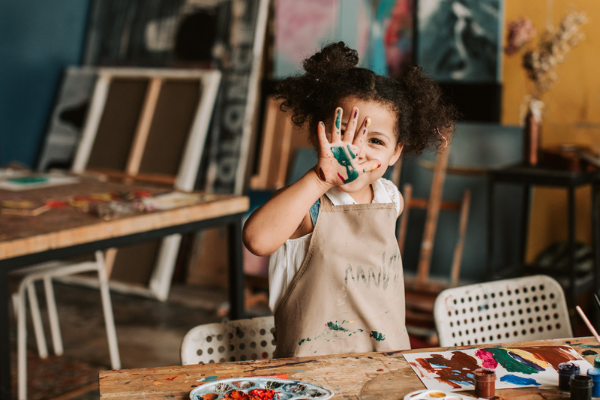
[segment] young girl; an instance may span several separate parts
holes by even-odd
[[[270,255],[269,277],[270,305],[275,315],[277,347],[275,357],[285,357],[408,349],[410,345],[406,329],[403,272],[395,231],[396,221],[403,208],[403,199],[395,185],[382,177],[388,167],[394,165],[403,151],[418,153],[430,145],[445,146],[453,130],[454,109],[442,102],[439,87],[423,75],[420,68],[413,68],[399,81],[357,67],[357,52],[340,43],[328,45],[303,63],[306,74],[285,79],[278,87],[278,98],[283,100],[281,109],[293,111],[292,121],[299,126],[308,124],[311,140],[318,152],[318,164],[296,182],[281,190],[252,214],[244,226],[243,239],[247,249],[258,255]]]

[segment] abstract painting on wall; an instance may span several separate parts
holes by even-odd
[[[404,357],[427,388],[431,389],[457,391],[462,390],[472,390],[474,386],[474,371],[480,368],[489,368],[494,370],[496,374],[496,389],[525,387],[530,386],[558,386],[558,364],[565,362],[571,362],[578,365],[583,374],[593,366],[588,362],[571,347],[563,345],[555,346],[501,347],[487,347],[439,352],[415,353],[403,354]]]
[[[417,13],[418,17],[417,63],[423,67],[435,80],[442,82],[500,82],[501,42],[501,30],[502,0],[419,0]]]
[[[322,46],[332,42],[343,41],[351,48],[357,50],[359,57],[359,66],[371,69],[379,74],[394,76],[399,76],[405,67],[413,64],[414,0],[311,0],[299,2],[295,0],[277,0],[275,4],[274,65],[273,78],[281,79],[301,72],[302,61],[319,50]]]

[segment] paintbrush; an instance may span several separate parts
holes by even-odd
[[[582,309],[578,306],[576,306],[576,309],[587,326],[590,331],[596,339],[599,344],[600,344],[600,337],[595,329],[584,313]]]
[[[599,309],[600,309],[600,300],[596,293],[594,293],[594,296],[596,303],[597,304]]]

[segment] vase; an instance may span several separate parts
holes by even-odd
[[[527,112],[525,116],[524,127],[523,147],[524,155],[524,165],[534,166],[538,164],[541,140],[541,126],[543,102],[536,99],[529,99],[527,106]]]

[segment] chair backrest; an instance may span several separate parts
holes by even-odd
[[[181,347],[181,361],[183,365],[190,364],[267,359],[273,358],[275,347],[275,329],[273,316],[238,320],[200,325],[193,328],[185,335]]]
[[[546,275],[537,275],[525,277],[501,280],[446,289],[437,296],[434,306],[434,315],[440,346],[453,346],[561,338],[572,337],[571,326],[563,290],[556,280]]]

